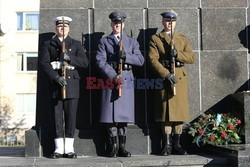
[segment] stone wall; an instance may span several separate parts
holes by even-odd
[[[71,27],[71,36],[83,42],[85,48],[88,54],[90,62],[90,66],[87,71],[87,76],[98,76],[93,63],[98,42],[101,37],[107,35],[111,32],[109,14],[115,10],[121,10],[127,14],[127,18],[125,24],[125,29],[126,33],[135,37],[139,41],[142,52],[146,58],[148,48],[148,40],[151,35],[162,30],[161,19],[160,13],[167,9],[172,8],[178,13],[177,30],[188,37],[197,56],[195,65],[187,65],[189,80],[189,94],[191,117],[192,120],[202,113],[214,108],[223,109],[222,103],[228,95],[243,89],[247,89],[249,74],[248,70],[249,66],[248,59],[248,40],[249,4],[249,0],[146,0],[70,0],[41,0],[40,5],[40,43],[52,35],[50,32],[54,32],[54,24],[52,20],[55,16],[64,15],[70,16],[73,20]],[[84,90],[84,85],[79,107],[77,128],[79,129],[98,123],[99,101],[99,90]],[[152,122],[153,104],[152,90],[136,90],[136,123],[142,125],[150,124]],[[48,84],[43,80],[38,78],[37,126],[49,126],[49,107],[46,100],[40,100],[47,96],[47,92],[40,92]],[[135,69],[135,78],[149,78],[151,73],[148,67],[147,62],[144,67]],[[43,74],[38,72],[38,76]]]

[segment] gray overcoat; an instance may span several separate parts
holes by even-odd
[[[118,90],[115,86],[113,89],[101,89],[101,107],[100,122],[107,123],[112,123],[116,122],[118,123],[123,122],[127,122],[133,123],[135,119],[134,108],[134,78],[132,70],[123,70],[122,77],[124,83],[122,86],[122,96],[118,98]],[[108,79],[113,79],[117,74],[117,70],[111,67],[111,63],[117,61],[117,51],[119,50],[119,46],[118,41],[114,35],[110,33],[110,35],[101,39],[98,48],[96,58],[96,64],[98,69],[103,76],[104,82]],[[127,64],[141,66],[144,64],[144,58],[141,53],[139,49],[139,44],[136,39],[130,37],[123,33],[123,46],[126,57],[125,63]]]

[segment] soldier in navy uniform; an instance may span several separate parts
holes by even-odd
[[[109,142],[108,157],[114,157],[118,156],[123,157],[130,157],[132,154],[125,149],[127,130],[127,123],[134,123],[135,118],[134,107],[134,78],[132,70],[132,65],[141,66],[144,64],[144,58],[141,53],[139,49],[139,44],[136,39],[128,36],[122,31],[121,35],[121,28],[124,29],[126,14],[121,12],[113,12],[108,16],[111,20],[111,24],[112,32],[111,34],[101,39],[98,48],[96,58],[97,69],[99,69],[103,77],[104,81],[111,79],[116,83],[116,81],[123,82],[122,87],[122,94],[120,98],[118,95],[118,87],[114,86],[113,88],[101,90],[101,107],[100,122],[106,124],[108,133]],[[122,76],[118,73],[118,62],[122,60],[123,67]],[[122,54],[119,45],[119,41],[121,38],[122,34],[122,39],[123,45]],[[119,139],[119,147],[118,144],[117,139]]]
[[[54,139],[55,145],[55,151],[50,157],[54,159],[63,157],[72,158],[78,158],[74,151],[74,138],[76,123],[76,115],[78,103],[80,88],[80,76],[78,70],[82,68],[87,68],[88,64],[88,60],[81,44],[81,42],[73,39],[69,36],[69,25],[72,20],[70,17],[64,16],[59,16],[54,19],[56,27],[55,26],[56,35],[54,36],[43,44],[41,52],[39,56],[39,63],[43,70],[47,75],[48,79],[51,84],[51,91],[52,105],[55,118],[55,124],[56,138]],[[67,62],[66,69],[66,80],[62,75],[62,63],[63,61]],[[62,99],[61,90],[62,86],[66,86],[66,99]],[[65,44],[66,52],[62,54],[62,44],[64,38]]]

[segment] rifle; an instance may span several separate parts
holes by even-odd
[[[67,64],[68,63],[64,61],[64,55],[66,52],[65,44],[64,31],[64,17],[62,18],[63,20],[63,39],[62,43],[61,56],[62,67],[61,76],[66,80]],[[66,86],[62,86],[61,91],[62,100],[66,99]]]
[[[170,71],[175,77],[175,56],[174,58],[171,54],[171,60]],[[172,26],[172,16],[171,18],[171,38],[170,42],[171,50],[174,49],[173,33]],[[176,88],[175,84],[172,84],[171,87],[174,97],[176,94]]]
[[[120,40],[119,41],[119,49],[118,54],[123,54],[123,44],[122,37],[122,33],[123,19],[121,22]],[[123,60],[121,59],[119,59],[118,72],[118,76],[119,74],[121,78],[122,76],[122,72],[123,68],[122,70],[123,63]],[[122,90],[121,83],[117,83],[120,84],[119,87],[119,92],[118,96],[121,97],[122,95]]]

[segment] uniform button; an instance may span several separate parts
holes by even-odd
[[[72,77],[68,76],[68,80],[69,79]]]

